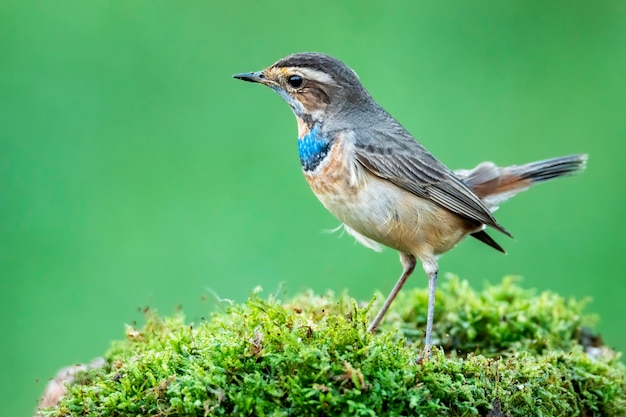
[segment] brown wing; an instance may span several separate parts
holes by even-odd
[[[498,223],[484,203],[447,168],[437,160],[412,138],[387,137],[377,143],[381,143],[373,146],[372,141],[355,141],[355,156],[358,162],[371,173],[392,183],[422,198],[428,199],[450,211],[479,224],[486,224],[507,235],[512,236]],[[379,131],[378,134],[388,136]]]

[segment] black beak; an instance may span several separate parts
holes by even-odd
[[[264,74],[263,71],[256,71],[258,72],[254,72],[242,73],[233,75],[234,78],[239,79],[244,81],[260,83],[265,84],[267,83],[267,79],[266,79]]]

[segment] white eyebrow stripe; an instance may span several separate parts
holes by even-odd
[[[328,74],[324,72],[307,68],[295,68],[300,73],[301,73],[304,78],[315,81],[325,84],[330,84],[335,85],[336,83],[334,79]]]

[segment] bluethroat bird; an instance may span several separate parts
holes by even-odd
[[[510,233],[492,216],[499,204],[534,184],[579,171],[585,167],[587,155],[565,156],[516,166],[500,167],[491,162],[484,162],[470,170],[452,171],[432,155],[397,121],[374,100],[363,86],[355,72],[339,60],[321,53],[296,53],[280,60],[264,70],[233,75],[237,79],[264,84],[278,93],[294,111],[298,127],[298,148],[303,172],[314,193],[325,207],[342,222],[346,231],[367,247],[380,251],[382,244],[398,251],[403,269],[402,274],[368,329],[371,333],[377,328],[394,299],[420,260],[429,280],[427,321],[423,355],[430,354],[438,265],[438,257],[452,248],[468,234],[501,252],[506,251],[484,231],[488,226],[510,237]]]

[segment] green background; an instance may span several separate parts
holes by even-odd
[[[373,96],[450,168],[470,167],[487,158],[503,165],[580,152],[590,153],[589,169],[582,175],[542,185],[502,206],[497,219],[514,234],[515,240],[491,233],[510,252],[506,257],[476,241],[466,241],[440,261],[441,271],[457,273],[479,287],[509,274],[522,275],[526,286],[594,300],[588,309],[602,316],[598,327],[608,345],[626,351],[624,220],[626,205],[624,162],[626,135],[626,4],[622,1],[489,2],[441,1],[371,2],[256,2],[123,0],[109,1],[1,1],[0,12],[0,314],[3,334],[0,346],[0,415],[29,415],[48,378],[60,367],[100,356],[111,340],[123,337],[124,324],[141,319],[140,307],[150,306],[170,315],[180,304],[193,322],[220,305],[212,293],[241,302],[257,284],[273,294],[284,281],[283,291],[346,289],[358,299],[369,299],[377,288],[387,293],[401,270],[394,250],[378,254],[354,244],[353,238],[321,233],[339,224],[315,199],[301,174],[296,145],[296,123],[288,107],[271,90],[231,79],[233,73],[262,69],[290,52],[314,50],[337,56],[355,69]],[[425,286],[427,281],[420,269],[408,285]]]

